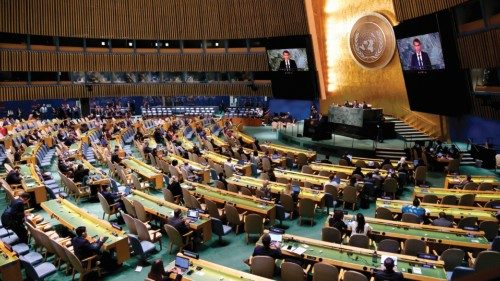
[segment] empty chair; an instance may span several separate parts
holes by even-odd
[[[142,222],[149,222],[150,218],[143,205],[143,204],[136,200],[133,202],[134,209],[138,220],[139,220]]]
[[[484,251],[480,252],[475,260],[473,269],[477,272],[493,268],[497,268],[500,263],[500,252],[492,251],[486,250],[488,251]]]
[[[493,186],[492,183],[488,183],[484,182],[482,183],[480,183],[480,184],[477,189],[477,190],[482,191],[486,191],[493,190]]]
[[[299,204],[299,224],[302,224],[302,220],[304,219],[312,221],[311,222],[311,227],[314,223],[315,206],[315,202],[310,199],[306,198],[301,200]]]
[[[463,190],[477,190],[478,186],[478,184],[474,182],[470,182],[468,183],[463,186]]]
[[[494,221],[484,221],[479,224],[479,229],[485,233],[485,237],[489,240],[487,241],[493,241],[493,239],[497,236],[499,227],[499,223]]]
[[[484,207],[487,208],[492,208],[496,209],[500,208],[500,200],[494,200],[487,202]]]
[[[355,210],[357,201],[357,188],[352,186],[347,186],[344,188],[343,195],[343,208],[345,208],[345,204],[348,203],[352,204],[352,209]]]
[[[40,263],[36,265],[31,264],[25,257],[21,256],[19,258],[23,267],[25,270],[27,276],[32,280],[44,280],[44,278],[55,273],[56,273],[57,269],[56,268],[52,263],[46,262]]]
[[[143,263],[147,262],[147,257],[151,255],[152,253],[156,251],[155,245],[152,243],[148,241],[139,241],[139,239],[136,235],[128,234],[129,241],[133,251],[134,251],[134,254],[139,256],[139,265],[143,264]]]
[[[291,216],[291,214],[286,212],[284,207],[283,206],[279,204],[275,204],[276,214],[276,220],[278,220],[280,222],[279,227],[282,228],[288,228],[288,226],[283,225],[283,220],[286,220],[290,218]]]
[[[478,219],[477,217],[465,217],[460,220],[457,227],[463,229],[466,227],[476,227]]]
[[[281,280],[284,281],[304,281],[306,276],[305,275],[303,268],[299,265],[295,263],[289,262],[283,262],[281,266]]]
[[[325,281],[338,280],[338,273],[339,275],[338,269],[334,266],[323,262],[319,262],[313,265],[313,281]]]
[[[93,256],[81,261],[77,258],[75,254],[65,247],[63,247],[64,250],[66,255],[72,266],[73,275],[72,280],[74,280],[75,274],[78,272],[80,275],[80,281],[83,281],[85,276],[86,275],[92,272],[97,271],[99,278],[101,274],[99,266],[92,266],[92,261],[97,258],[97,255]]]
[[[241,187],[240,190],[241,194],[248,196],[252,196],[252,192],[247,188],[245,187]]]
[[[160,245],[160,249],[162,249],[162,239],[161,241],[162,236],[159,230],[152,230],[150,231],[145,223],[137,219],[135,219],[135,224],[140,241],[148,241],[154,243],[158,241]]]
[[[369,249],[370,241],[369,237],[363,234],[354,234],[356,235],[352,235],[349,239],[349,245],[352,246],[357,247]]]
[[[268,256],[253,256],[251,259],[251,263],[250,270],[252,274],[267,278],[271,278],[272,279],[274,274],[275,262],[273,258]]]
[[[449,174],[457,173],[458,175],[459,171],[460,163],[460,159],[453,159],[447,164],[449,165],[445,167],[445,171]]]
[[[264,229],[264,225],[263,218],[260,216],[256,214],[249,214],[244,217],[244,222],[245,238],[247,245],[249,241],[249,235],[254,234],[258,234],[260,238],[263,233]]]
[[[378,207],[375,212],[375,218],[382,219],[390,220],[394,220],[394,218],[391,211],[388,209],[384,207]]]
[[[438,196],[437,196],[433,194],[427,194],[426,196],[425,194],[422,200],[423,203],[428,203],[437,204],[438,202]]]
[[[393,199],[395,197],[398,190],[398,183],[396,179],[392,178],[387,178],[383,183],[383,187],[384,195],[391,194]]]
[[[211,218],[215,218],[221,220],[222,220],[224,213],[224,209],[219,209],[216,204],[212,201],[207,199],[205,199],[205,204],[209,214]]]
[[[420,240],[416,239],[407,239],[404,243],[402,249],[402,254],[414,256],[416,256],[420,253],[428,253],[428,248],[425,242],[425,241]]]
[[[342,235],[340,231],[336,228],[332,227],[326,227],[322,228],[322,241],[330,242],[332,243],[336,243],[340,244],[342,241]]]
[[[225,211],[228,223],[234,227],[235,229],[236,235],[239,231],[239,229],[240,225],[244,224],[244,217],[245,213],[241,214],[240,214],[234,206],[227,204],[225,206]]]
[[[391,239],[384,239],[377,244],[377,250],[385,252],[395,253],[399,253],[400,249],[400,244],[398,241]]]
[[[456,267],[461,265],[463,261],[465,256],[465,252],[463,250],[455,248],[450,248],[441,253],[440,258],[440,259],[444,261],[444,267],[447,272],[451,271]]]
[[[180,196],[179,196],[176,198],[169,189],[165,188],[163,188],[162,193],[163,191],[164,200],[171,203],[178,204],[179,202]]]
[[[174,244],[178,247],[180,252],[187,245],[192,245],[190,237],[191,237],[192,231],[190,231],[187,233],[183,235],[181,235],[177,229],[172,226],[168,224],[164,224],[164,228],[168,236],[169,243],[170,247],[169,253],[171,254],[172,253],[172,249]],[[161,241],[160,244],[161,246]]]
[[[117,215],[118,213],[119,203],[115,203],[110,205],[100,192],[99,194],[98,192],[98,198],[101,206],[103,210],[103,214],[102,218],[104,219],[106,214],[108,215],[108,220],[110,219],[111,215]]]
[[[314,170],[309,166],[308,165],[304,165],[303,167],[302,165],[301,172],[303,173],[310,174],[314,174]]]
[[[126,213],[132,217],[136,218],[136,214],[135,209],[132,202],[127,198],[126,197],[122,197],[122,201],[125,207]]]
[[[461,196],[459,201],[458,204],[460,206],[473,206],[475,201],[475,194],[466,194]]]
[[[491,245],[491,250],[495,251],[500,252],[500,236],[496,236],[493,240],[492,244]]]
[[[415,171],[415,175],[414,177],[415,181],[415,185],[425,184],[426,183],[427,167],[425,166],[418,166]]]
[[[452,195],[445,195],[441,201],[441,204],[448,205],[457,205],[458,203],[458,198],[456,196]]]
[[[293,218],[294,213],[295,209],[295,204],[292,197],[288,194],[282,193],[280,195],[280,202],[283,206],[285,210],[285,212],[289,213],[291,218]]]
[[[122,211],[120,211],[121,216],[124,220],[126,225],[129,230],[129,234],[137,235],[138,234],[137,231],[135,224],[135,222],[134,218],[127,214],[126,214]]]
[[[228,184],[228,191],[235,193],[239,193],[239,190],[237,186],[233,184]]]
[[[467,280],[467,276],[475,273],[475,270],[472,268],[460,266],[454,268],[452,272],[449,280],[451,281],[462,280]]]
[[[363,274],[356,271],[349,270],[344,273],[344,281],[368,281],[368,278],[364,275]]]
[[[228,234],[228,233],[232,231],[232,227],[230,226],[224,225],[221,220],[213,217],[211,217],[212,229],[212,233],[213,233],[219,237],[217,246],[218,245],[223,245],[224,243],[223,239],[222,241],[222,236],[224,236]]]
[[[421,220],[422,219],[418,216],[414,214],[410,213],[403,213],[402,216],[402,220],[400,221],[410,223],[420,224]]]

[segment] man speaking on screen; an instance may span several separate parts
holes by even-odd
[[[279,70],[286,71],[296,71],[297,69],[297,65],[295,61],[295,60],[290,59],[290,53],[288,50],[284,50],[282,56],[282,60],[280,63]]]
[[[412,54],[411,61],[410,69],[413,70],[428,70],[432,68],[431,62],[427,53],[421,50],[421,43],[419,39],[417,38],[416,37],[413,41],[413,47],[415,52],[416,53]]]

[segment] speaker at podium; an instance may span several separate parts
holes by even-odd
[[[310,137],[314,141],[325,140],[332,139],[333,128],[332,124],[328,120],[328,116],[322,116],[321,119],[308,119],[304,120],[303,137]]]

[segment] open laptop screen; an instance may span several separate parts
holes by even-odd
[[[175,260],[175,266],[178,267],[182,269],[188,269],[189,267],[189,259],[177,256]]]
[[[196,210],[189,210],[187,216],[190,218],[198,218],[198,211]]]

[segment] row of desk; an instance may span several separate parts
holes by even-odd
[[[498,179],[494,176],[489,176],[475,175],[471,177],[472,181],[478,184],[483,183],[490,183],[495,187],[496,187],[500,186],[500,180]],[[459,184],[464,180],[465,180],[467,176],[465,175],[449,175],[445,177],[444,188],[450,189]]]
[[[453,215],[454,219],[458,221],[463,218],[468,217],[477,217],[479,221],[496,221],[496,214],[498,210],[490,208],[470,207],[464,206],[448,205],[425,203],[421,203],[420,206],[425,209],[427,214],[431,217],[434,218],[438,217],[440,212],[444,212],[448,215]],[[408,201],[394,200],[389,200],[378,198],[376,202],[376,207],[383,207],[389,209],[392,213],[397,214],[402,214],[402,207],[408,205],[412,205],[412,202]]]
[[[460,199],[461,196],[468,194],[475,194],[475,202],[480,203],[486,203],[490,201],[500,200],[500,191],[476,191],[456,189],[436,188],[431,188],[419,187],[415,186],[414,189],[414,196],[422,199],[426,195],[435,195],[440,201],[446,196],[452,195]]]
[[[161,171],[156,168],[141,161],[133,157],[127,157],[120,162],[131,170],[135,172],[140,175],[147,180],[152,182],[157,190],[163,188],[163,175]]]

